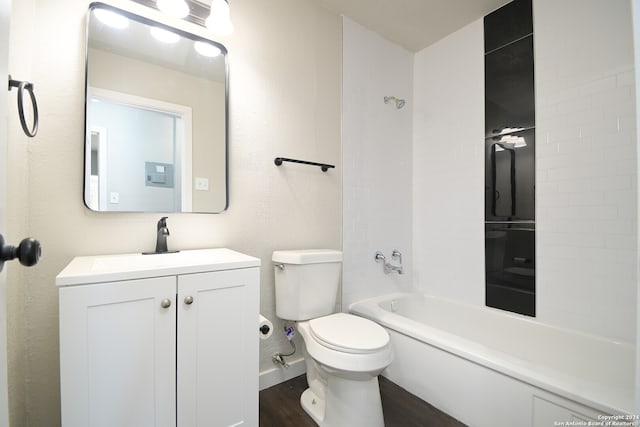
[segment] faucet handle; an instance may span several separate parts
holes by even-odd
[[[398,259],[400,264],[402,264],[402,255],[399,250],[395,249],[392,252],[392,258],[395,259],[397,258]]]
[[[386,257],[384,255],[381,251],[377,251],[375,254],[375,258],[374,258],[376,262],[380,262],[380,261],[384,262],[386,261]]]

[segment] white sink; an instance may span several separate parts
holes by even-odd
[[[139,278],[192,273],[198,271],[217,271],[260,266],[260,260],[256,258],[225,248],[189,250],[172,253],[143,255],[139,253],[131,254],[93,256],[77,257],[56,277],[56,285],[61,286],[77,285],[101,281],[129,280]]]

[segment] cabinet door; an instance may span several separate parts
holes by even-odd
[[[62,425],[66,427],[175,427],[175,315],[176,276],[77,286],[60,289],[60,340]],[[165,308],[164,298],[172,303]]]
[[[178,276],[178,427],[195,427],[258,426],[258,334],[257,330],[259,310],[259,268],[242,269]]]

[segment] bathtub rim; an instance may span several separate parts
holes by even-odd
[[[486,368],[608,414],[634,414],[634,388],[624,389],[632,396],[626,398],[616,389],[579,378],[548,367],[527,368],[521,359],[498,350],[491,349],[479,343],[386,310],[378,304],[395,299],[410,298],[430,298],[477,309],[478,306],[438,296],[414,292],[404,292],[387,294],[354,302],[348,306],[349,312],[365,317],[401,334]],[[627,350],[634,351],[634,346],[631,344],[552,325],[527,318],[523,316],[487,307],[480,307],[504,316],[588,338],[618,346],[622,346]],[[397,318],[401,318],[405,325],[399,325]],[[612,393],[616,398],[611,398]]]

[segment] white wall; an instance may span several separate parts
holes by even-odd
[[[631,13],[629,1],[534,0],[534,36],[536,92],[536,117],[537,321],[631,342],[635,342],[637,287],[637,195],[636,180],[637,170]],[[416,54],[414,94],[414,215],[416,284],[426,292],[484,306],[483,163],[483,62],[482,19]]]
[[[629,1],[567,0],[561,1],[534,1],[537,126],[537,294],[539,319],[543,321],[631,342],[635,341],[637,278],[637,171],[632,18]]]
[[[342,298],[344,311],[354,301],[390,292],[407,291],[411,289],[413,266],[411,220],[411,184],[412,70],[412,54],[348,19],[343,17],[343,119],[342,124],[343,154],[343,249],[344,253]],[[393,248],[402,252],[406,275],[384,274],[382,265],[374,261],[374,253],[380,249],[390,260]],[[394,96],[407,100],[403,109],[396,109],[395,104],[384,104],[384,96]]]
[[[443,296],[478,305],[484,305],[484,65],[483,21],[478,20],[415,55],[413,162],[413,216],[415,259],[415,288],[427,293]]]
[[[274,315],[273,271],[270,260],[274,249],[317,247],[339,248],[341,240],[341,165],[340,145],[341,17],[328,12],[309,0],[276,0],[265,2],[234,0],[230,9],[236,32],[222,41],[229,49],[230,79],[230,209],[218,215],[169,214],[169,248],[228,247],[261,258],[261,311],[275,322],[277,331],[272,339],[261,342],[260,370],[272,368],[271,353],[289,349]],[[29,270],[9,267],[9,345],[10,417],[13,426],[59,426],[58,296],[54,276],[76,255],[136,252],[154,249],[158,214],[91,213],[82,203],[85,18],[89,1],[21,0],[13,3],[10,69],[16,77],[34,81],[40,107],[41,119],[39,135],[31,141],[23,137],[16,121],[9,130],[11,145],[9,149],[9,239],[14,242],[28,233],[42,240],[43,257],[39,265]],[[273,159],[276,155],[335,163],[336,168],[324,174],[320,169],[297,165],[274,166]],[[145,8],[124,0],[120,3],[135,10]]]

